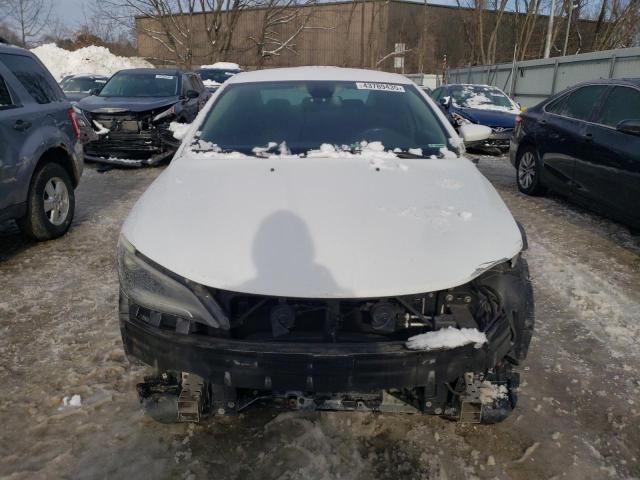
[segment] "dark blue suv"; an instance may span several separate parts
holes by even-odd
[[[57,83],[38,58],[26,50],[0,43],[0,222],[14,218],[22,232],[31,238],[43,240],[59,237],[67,231],[73,219],[75,204],[74,190],[77,186],[82,173],[83,161],[82,147],[79,141],[80,132],[74,111]]]

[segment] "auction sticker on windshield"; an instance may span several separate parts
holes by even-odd
[[[388,84],[382,83],[360,82],[356,82],[357,89],[362,90],[375,90],[397,92],[404,93],[405,91],[404,87],[400,85]]]
[[[157,79],[164,79],[171,80],[175,79],[175,76],[167,75],[156,74],[155,77]]]

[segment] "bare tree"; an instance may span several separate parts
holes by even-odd
[[[602,0],[598,7],[598,12],[597,21],[591,45],[591,50],[605,50],[631,46],[640,32],[640,0]]]
[[[163,53],[167,53],[168,57],[150,58],[163,63],[170,62],[190,68],[195,64],[224,59],[229,50],[233,33],[241,10],[252,4],[254,0],[100,0],[95,4],[104,14],[123,24],[136,29],[138,34],[146,35],[161,46]],[[196,37],[197,25],[203,22],[205,29],[206,41]],[[131,24],[135,20],[135,26]]]
[[[257,0],[256,6],[262,9],[261,16],[261,23],[257,35],[248,37],[254,43],[256,50],[256,66],[261,69],[267,60],[275,56],[279,56],[285,51],[296,52],[295,40],[307,29],[320,27],[312,27],[309,23],[312,18],[317,0]]]
[[[467,42],[471,48],[472,62],[482,64],[490,64],[495,62],[498,37],[508,0],[456,0],[457,5],[462,8],[466,8],[470,10],[469,15],[463,23],[463,25]]]
[[[28,42],[38,37],[46,27],[52,10],[52,5],[49,0],[4,0],[5,19],[17,30],[22,47],[26,47]]]

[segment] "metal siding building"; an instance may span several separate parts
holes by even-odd
[[[365,1],[325,3],[310,7],[295,7],[304,9],[314,8],[307,28],[294,41],[294,51],[286,50],[266,61],[263,66],[268,67],[315,65],[329,65],[383,69],[390,71],[435,73],[441,70],[442,59],[445,54],[451,67],[466,65],[470,57],[469,47],[465,40],[464,21],[471,18],[473,10],[437,5],[427,5],[397,0],[377,1]],[[214,58],[206,52],[207,39],[201,13],[184,20],[192,22],[192,53],[190,61],[176,61],[176,57],[157,40],[146,34],[150,30],[159,31],[156,19],[145,17],[136,18],[138,54],[160,65],[181,64],[190,68],[220,60],[236,62],[248,69],[260,68],[256,45],[251,39],[259,35],[265,12],[264,8],[242,10],[234,30],[230,47],[224,58]],[[500,32],[496,54],[497,61],[511,61],[519,16],[506,11]],[[542,47],[546,21],[541,17],[533,36],[532,44],[535,52]],[[390,56],[397,44],[404,44],[407,51],[404,57],[404,68],[394,65],[394,56]],[[295,24],[285,24],[278,28],[279,37],[285,38],[295,30]],[[493,14],[486,13],[485,26],[489,31],[494,20]],[[580,22],[587,24],[582,35],[588,38],[588,22]]]

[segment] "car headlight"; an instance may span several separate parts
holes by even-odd
[[[133,245],[121,235],[117,247],[117,265],[121,288],[133,303],[151,310],[202,323],[214,328],[221,328],[221,324],[204,305],[202,302],[212,304],[218,308],[217,304],[210,295],[202,299],[195,295],[193,291],[185,285],[169,276],[153,266],[138,253]]]
[[[471,124],[474,122],[472,122],[468,119],[457,113],[453,112],[451,115],[455,123],[459,126],[466,124]]]
[[[156,122],[160,120],[168,118],[175,115],[176,113],[176,106],[175,104],[168,108],[169,109],[163,111],[155,116],[152,121]]]

